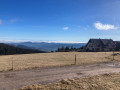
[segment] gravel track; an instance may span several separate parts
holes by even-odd
[[[120,62],[106,62],[108,63],[104,63],[92,64],[79,66],[77,65],[66,66],[60,67],[51,67],[36,69],[29,70],[15,71],[4,72],[0,72],[0,90],[11,90],[23,87],[24,86],[30,85],[33,84],[44,84],[53,83],[63,79],[72,79],[76,78],[92,76],[101,74],[112,73],[119,73],[120,71]]]

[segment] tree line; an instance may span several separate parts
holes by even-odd
[[[14,46],[1,43],[0,44],[0,55],[6,55],[19,54],[23,54],[36,53],[40,53],[44,51],[35,50],[31,49],[27,49],[19,48]]]
[[[72,46],[71,47],[67,46],[66,47],[62,46],[61,48],[57,48],[59,49],[55,52],[69,52],[73,51],[77,51],[81,48],[76,48]]]

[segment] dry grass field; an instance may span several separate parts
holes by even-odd
[[[12,61],[13,63],[13,69],[16,70],[20,70],[34,68],[44,67],[53,66],[58,66],[69,65],[74,64],[75,56],[76,53],[77,57],[77,63],[78,65],[89,64],[93,63],[104,62],[111,61],[112,59],[112,54],[114,53],[110,52],[105,52],[107,53],[103,52],[58,52],[54,53],[45,53],[33,54],[29,54],[13,55],[8,55],[0,56],[0,71],[6,71],[11,70],[12,66]],[[120,60],[120,55],[118,54],[119,55],[115,56],[115,60]],[[118,53],[117,51],[116,53]]]
[[[33,85],[26,87],[24,87],[18,90],[120,90],[120,74],[106,74],[97,76],[83,78],[72,80],[73,79],[67,80],[63,80],[59,82],[51,84],[45,85]]]

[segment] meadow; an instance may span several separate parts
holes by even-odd
[[[12,55],[6,55],[0,56],[0,71],[8,71],[12,69],[13,67],[13,70],[20,70],[36,68],[49,67],[54,66],[58,66],[73,65],[75,62],[75,53],[76,55],[76,61],[77,65],[90,64],[104,62],[108,62],[113,60],[113,55],[112,57],[113,52],[57,52],[53,53],[42,53],[32,54],[28,54]],[[117,60],[118,62],[120,57],[119,52],[114,52],[116,53],[115,58],[116,62]]]

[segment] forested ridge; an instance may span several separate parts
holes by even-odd
[[[0,44],[0,55],[6,55],[19,54],[23,54],[36,53],[41,53],[45,51],[34,50],[32,49],[25,49],[17,47],[14,46],[1,43]]]

